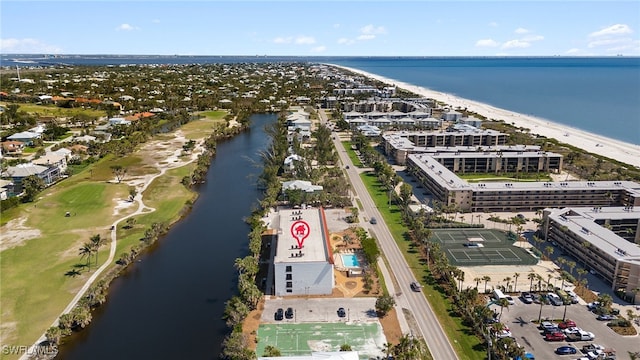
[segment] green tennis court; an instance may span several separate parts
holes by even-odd
[[[449,229],[445,230],[432,230],[432,236],[431,240],[440,243],[443,251],[449,260],[450,264],[457,266],[509,265],[533,265],[537,263],[538,259],[522,248],[513,245],[513,242],[508,239],[506,233],[498,230],[488,229]]]
[[[259,326],[258,333],[257,355],[262,356],[265,346],[270,345],[279,349],[283,356],[309,355],[314,351],[339,351],[341,345],[348,344],[354,351],[358,351],[361,359],[367,359],[383,355],[382,349],[386,340],[379,322],[368,322],[366,323],[311,323],[289,324],[264,324]]]

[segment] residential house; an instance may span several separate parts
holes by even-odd
[[[313,185],[310,181],[298,180],[293,180],[291,181],[287,181],[282,183],[282,191],[284,192],[287,190],[301,190],[308,193],[311,193],[323,190],[323,186],[317,185]]]
[[[22,183],[23,179],[31,175],[35,175],[43,179],[46,185],[49,185],[55,182],[61,175],[59,168],[55,166],[51,167],[43,166],[31,163],[27,163],[9,167],[0,175],[4,178],[11,179],[14,185],[14,193],[22,193]]]
[[[10,197],[14,196],[13,188],[13,184],[11,181],[7,180],[1,180],[0,178],[0,200],[5,200],[9,198]]]
[[[17,141],[6,141],[1,143],[2,151],[3,154],[12,155],[17,155],[22,154],[25,145],[23,142]]]
[[[22,132],[16,133],[6,138],[9,140],[14,141],[18,141],[24,143],[24,145],[28,146],[32,146],[34,144],[35,140],[39,139],[43,136],[39,133],[32,132],[30,131],[25,131],[27,132]]]
[[[33,160],[32,163],[38,165],[50,167],[57,167],[62,174],[67,168],[67,156],[59,153],[50,152],[45,154],[45,155]],[[70,151],[66,149],[65,153]]]

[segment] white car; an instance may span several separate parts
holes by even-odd
[[[505,297],[509,304],[510,305],[515,305],[515,299],[514,301],[513,297],[507,295],[506,297]]]

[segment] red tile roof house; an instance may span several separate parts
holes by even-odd
[[[1,143],[2,151],[3,154],[11,155],[20,154],[23,152],[24,146],[25,146],[23,142],[17,141],[6,141]]]

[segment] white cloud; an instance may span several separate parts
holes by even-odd
[[[589,37],[594,37],[609,36],[613,35],[630,34],[634,32],[628,25],[624,24],[616,24],[600,30],[589,34]]]
[[[379,34],[386,34],[386,29],[382,26],[375,26],[371,24],[365,26],[360,29],[361,34],[370,34],[374,35]]]
[[[511,40],[504,43],[501,48],[503,49],[522,48],[527,48],[531,46],[532,45],[528,42],[520,40]]]
[[[521,27],[517,28],[514,32],[517,34],[526,34],[530,32],[529,30]]]
[[[117,27],[116,28],[117,31],[129,31],[136,30],[139,28],[126,23],[122,23],[124,24],[121,24]]]
[[[153,23],[157,24],[161,22],[159,19],[153,19],[152,22]]]
[[[497,22],[493,21],[488,24],[490,27],[498,27],[499,25]]]
[[[304,44],[305,45],[315,44],[316,41],[315,38],[307,36],[298,36],[295,40],[295,44],[302,45]]]
[[[521,40],[527,42],[531,42],[540,41],[544,39],[544,36],[538,35],[530,35],[522,38]]]
[[[292,38],[290,37],[275,37],[277,38],[273,39],[273,42],[277,44],[287,44],[292,42]]]
[[[326,51],[326,46],[316,46],[318,47],[314,47],[310,50],[313,52],[318,53]]]
[[[359,40],[363,41],[375,39],[376,35],[370,34],[362,34],[357,37],[357,40]]]
[[[343,45],[350,45],[354,43],[355,43],[355,41],[347,38],[341,38],[337,40],[337,43]]]
[[[482,40],[478,40],[475,45],[477,47],[495,47],[499,46],[499,43],[492,39],[480,39]]]
[[[57,46],[44,43],[39,40],[30,38],[19,39],[11,38],[4,38],[0,40],[0,53],[52,53],[56,54],[59,53],[63,53],[63,49]]]
[[[335,23],[334,25],[333,23],[333,28],[340,28],[341,25],[339,23]]]
[[[580,53],[581,51],[581,50],[577,48],[573,48],[568,50],[565,52],[565,54],[570,55],[575,55]]]

